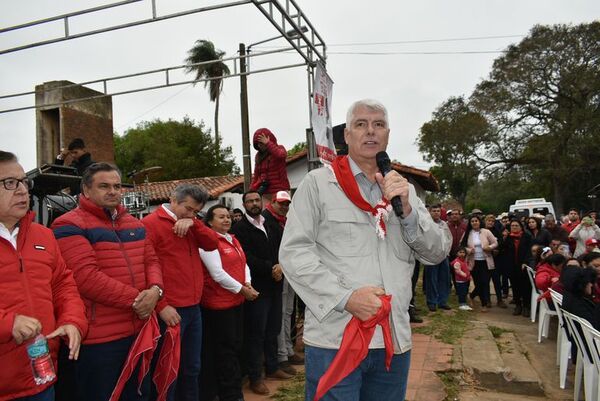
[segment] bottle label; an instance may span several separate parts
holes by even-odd
[[[41,338],[28,345],[27,350],[30,359],[34,359],[46,354],[49,352],[47,342],[45,338]]]

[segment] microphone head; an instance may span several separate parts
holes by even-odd
[[[376,163],[378,167],[382,172],[382,173],[391,170],[391,162],[387,152],[383,151],[381,151],[376,154]]]

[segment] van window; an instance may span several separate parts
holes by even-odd
[[[515,209],[514,212],[515,216],[520,219],[522,217],[529,217],[529,209],[523,208],[519,209]]]
[[[546,207],[536,207],[538,208],[533,208],[533,213],[536,214],[540,214],[544,216],[545,216],[550,213],[549,209]]]

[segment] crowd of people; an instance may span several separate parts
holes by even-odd
[[[452,238],[452,245],[448,258],[439,265],[424,267],[423,284],[428,310],[433,311],[439,308],[449,310],[448,299],[453,284],[457,296],[460,310],[472,310],[473,302],[478,297],[480,304],[480,311],[485,312],[494,305],[490,292],[491,283],[495,293],[495,306],[502,308],[508,308],[506,300],[509,296],[509,288],[513,290],[510,304],[514,304],[513,315],[530,316],[531,284],[527,274],[527,266],[536,271],[535,279],[536,287],[544,293],[559,279],[563,266],[593,266],[593,260],[600,257],[600,231],[597,211],[587,211],[581,219],[578,209],[570,209],[568,214],[559,219],[560,225],[553,214],[525,216],[505,212],[497,216],[490,214],[486,215],[479,209],[474,209],[467,216],[460,210],[446,210],[446,222],[441,219],[442,206],[438,204],[429,206],[430,217],[449,231]],[[473,289],[469,294],[468,290],[471,279]],[[412,319],[420,319],[413,314]],[[472,301],[468,303],[467,294]],[[596,294],[600,300],[600,291]]]
[[[344,135],[349,151],[330,165],[308,173],[291,199],[288,178],[280,173],[285,150],[268,129],[259,129],[253,137],[258,154],[251,189],[242,195],[243,210],[213,205],[199,218],[209,199],[205,190],[195,185],[179,184],[168,201],[139,221],[121,205],[121,172],[108,162],[93,163],[81,140],[60,154],[62,159],[69,153],[82,175],[78,207],[54,220],[50,230],[34,222],[29,194],[32,184],[13,153],[0,151],[0,288],[4,296],[0,302],[0,359],[12,369],[0,369],[0,400],[52,401],[243,400],[242,381],[247,376],[251,392],[268,395],[265,379],[291,379],[297,372],[293,365],[306,364],[306,400],[404,400],[410,363],[411,335],[409,320],[417,320],[413,295],[421,263],[424,267],[424,287],[429,310],[450,309],[451,285],[455,287],[460,310],[471,310],[477,297],[483,312],[493,305],[506,309],[510,287],[515,315],[529,315],[531,290],[525,266],[537,269],[536,282],[539,289],[559,288],[575,307],[596,314],[600,291],[594,268],[600,268],[598,214],[591,212],[580,220],[578,210],[571,210],[562,225],[552,216],[485,215],[476,208],[466,217],[460,210],[443,210],[440,204],[426,208],[411,184],[396,171],[385,171],[377,164],[391,134],[385,106],[369,98],[350,105]],[[56,370],[56,378],[36,383],[37,366],[27,348],[43,334],[52,359],[45,372]],[[293,336],[296,308],[304,308],[305,358],[295,352]],[[574,264],[592,267],[584,278],[562,279],[565,272]],[[495,300],[490,293],[490,280],[495,290]]]

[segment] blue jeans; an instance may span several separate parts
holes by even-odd
[[[55,399],[55,395],[54,386],[50,386],[50,387],[43,391],[37,394],[29,396],[27,396],[15,399],[14,401],[54,401]]]
[[[104,343],[82,345],[75,370],[76,382],[76,396],[78,401],[108,401],[121,373],[125,361],[135,337],[131,336],[125,338]],[[150,374],[145,375],[141,387],[141,395],[137,394],[139,362],[123,390],[120,401],[147,401],[150,389]]]
[[[425,266],[424,274],[424,278],[426,282],[426,298],[427,304],[437,306],[446,305],[448,300],[450,289],[450,273],[448,260],[446,257],[440,264],[431,266]]]
[[[410,361],[410,351],[393,356],[389,372],[385,367],[385,349],[371,349],[358,367],[323,396],[322,401],[381,401],[386,400],[403,401],[405,397]],[[327,349],[309,346],[305,346],[305,364],[306,370],[305,401],[312,401],[315,395],[319,379],[323,376],[333,360],[338,350],[334,349]]]

